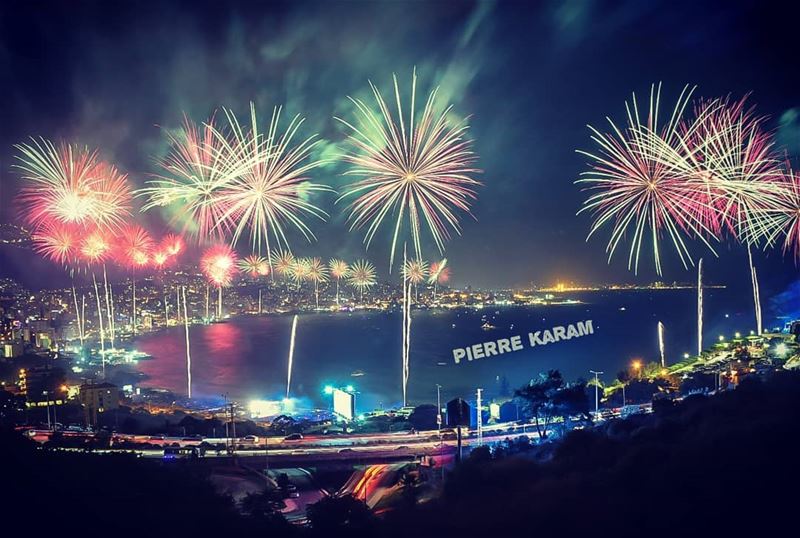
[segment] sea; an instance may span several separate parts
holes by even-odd
[[[559,300],[570,299],[580,303],[412,311],[408,404],[436,403],[436,385],[441,385],[443,402],[455,397],[473,398],[477,388],[482,388],[486,398],[504,395],[550,369],[558,369],[568,381],[591,377],[590,370],[602,371],[601,378],[610,381],[634,360],[659,361],[658,322],[664,323],[665,359],[670,365],[697,349],[695,289],[658,289],[585,292],[559,295]],[[328,406],[324,386],[353,387],[359,411],[398,406],[402,401],[402,327],[400,310],[299,314],[289,395],[304,407]],[[212,400],[226,398],[242,401],[283,399],[287,390],[292,315],[241,316],[221,323],[190,326],[193,396]],[[152,357],[136,366],[143,377],[142,385],[168,389],[184,395],[187,382],[184,328],[176,327],[140,336],[134,346]],[[737,332],[747,334],[756,327],[751,295],[718,287],[704,290],[704,341],[710,345],[721,335],[729,339]],[[455,364],[452,349],[520,335],[523,350]],[[531,348],[528,342],[528,333],[592,319],[593,334]],[[765,311],[765,325],[780,323]]]

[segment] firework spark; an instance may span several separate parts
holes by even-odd
[[[220,219],[226,229],[231,230],[231,242],[234,246],[243,234],[249,234],[253,251],[261,252],[262,245],[270,252],[270,235],[274,238],[278,247],[289,247],[284,228],[290,225],[297,229],[310,242],[315,236],[304,220],[305,217],[315,217],[325,221],[327,214],[308,200],[310,194],[320,191],[330,191],[328,187],[310,182],[308,176],[310,171],[322,165],[323,161],[312,159],[311,154],[318,142],[315,135],[293,144],[293,140],[304,121],[299,115],[292,118],[285,132],[279,133],[281,107],[274,108],[267,133],[260,133],[255,108],[251,102],[249,130],[244,128],[230,110],[225,111],[231,127],[233,138],[230,160],[235,163],[240,163],[241,173],[233,176],[225,183],[218,197],[219,204],[223,209]]]
[[[681,145],[681,121],[693,90],[685,86],[665,126],[659,122],[660,95],[661,87],[654,84],[651,88],[648,113],[644,123],[640,116],[638,103],[634,93],[631,103],[626,103],[627,128],[621,129],[609,119],[613,133],[606,134],[590,126],[592,138],[600,148],[598,153],[578,151],[593,161],[591,170],[584,173],[577,183],[588,184],[587,189],[593,191],[579,213],[587,211],[595,216],[588,238],[608,224],[612,225],[611,237],[606,247],[609,263],[620,243],[628,233],[632,233],[627,266],[638,273],[639,260],[644,240],[649,236],[653,253],[656,271],[660,275],[662,270],[660,241],[663,234],[668,236],[685,267],[694,263],[686,242],[687,236],[699,238],[714,252],[706,237],[717,239],[704,217],[712,207],[697,193],[703,190],[696,175],[686,172],[684,161],[678,149]]]
[[[353,167],[344,174],[359,178],[347,188],[340,199],[353,198],[349,206],[351,229],[366,229],[364,241],[368,247],[389,214],[395,215],[390,260],[391,269],[404,222],[408,226],[417,258],[422,258],[421,228],[424,223],[441,254],[452,231],[460,235],[459,212],[470,214],[470,204],[475,198],[475,188],[481,184],[470,176],[479,171],[472,166],[476,158],[471,149],[471,144],[465,137],[468,127],[465,123],[453,124],[448,117],[452,111],[449,106],[440,112],[436,112],[437,89],[430,93],[421,115],[417,117],[415,106],[417,77],[415,72],[412,79],[410,103],[407,120],[404,116],[398,84],[394,76],[394,92],[397,105],[396,117],[387,105],[377,87],[369,83],[381,113],[377,114],[360,99],[349,98],[358,111],[356,124],[337,118],[351,131],[349,139],[354,149],[343,157]]]

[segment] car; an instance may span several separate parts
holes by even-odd
[[[338,453],[348,453],[353,452],[353,449],[351,448],[343,448],[338,451]]]
[[[303,439],[303,435],[300,433],[295,433],[287,436],[282,440],[287,441],[299,441]]]
[[[254,435],[248,435],[243,438],[245,442],[257,444],[259,441],[259,437]]]

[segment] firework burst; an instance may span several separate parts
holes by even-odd
[[[158,248],[168,256],[174,257],[178,255],[183,251],[185,247],[183,238],[181,236],[174,234],[167,234],[162,239]]]
[[[326,283],[329,279],[329,273],[328,268],[324,262],[319,258],[316,257],[309,260],[308,265],[308,273],[306,278],[314,283],[315,301],[316,307],[319,308],[319,297],[318,288],[320,283]]]
[[[408,260],[404,265],[402,270],[403,276],[405,279],[416,285],[420,283],[424,282],[429,273],[428,263],[423,260]]]
[[[292,263],[289,275],[294,282],[299,286],[305,280],[309,279],[311,268],[311,260],[307,258],[295,258]]]
[[[698,195],[703,202],[700,218],[706,227],[718,234],[726,231],[738,240],[750,244],[757,238],[748,233],[754,219],[770,206],[779,189],[777,182],[782,176],[779,160],[774,156],[772,135],[763,129],[765,118],[756,116],[753,108],[746,108],[746,98],[736,101],[726,98],[701,101],[696,107],[695,120],[683,129],[680,151],[670,155],[678,157],[669,162],[695,178]]]
[[[220,288],[229,286],[232,282],[233,277],[236,273],[237,261],[235,252],[229,247],[225,245],[215,245],[205,250],[201,258],[200,265],[201,270],[209,282]]]
[[[126,176],[111,165],[99,161],[97,153],[81,147],[64,144],[57,148],[50,141],[32,139],[30,144],[16,144],[18,164],[14,165],[20,172],[25,182],[19,197],[26,220],[36,227],[44,221],[57,221],[62,223],[111,228],[119,226],[130,213],[130,192]]]
[[[340,280],[348,277],[350,273],[350,266],[345,261],[338,259],[331,259],[328,264],[331,276],[336,280],[336,303],[339,304],[339,292]]]
[[[133,224],[121,227],[118,239],[119,239],[117,252],[119,261],[121,265],[134,269],[147,266],[150,262],[152,250],[154,246],[154,242],[148,232],[140,226]]]
[[[111,246],[106,234],[99,230],[94,230],[82,238],[79,245],[79,253],[83,261],[89,265],[101,264],[106,261],[111,252]]]
[[[755,241],[762,238],[767,246],[778,244],[783,237],[783,253],[793,251],[796,263],[800,262],[800,174],[795,172],[787,162],[786,170],[781,181],[776,184],[778,188],[775,194],[770,200],[766,208],[759,208],[750,220],[748,234]]]
[[[470,143],[465,137],[468,127],[465,123],[452,124],[449,117],[451,106],[438,113],[435,107],[437,89],[430,93],[421,115],[417,116],[415,106],[417,77],[414,72],[411,88],[411,100],[406,120],[403,110],[397,80],[394,76],[394,91],[397,110],[392,112],[377,88],[369,83],[381,113],[377,114],[360,99],[349,98],[358,111],[354,124],[338,118],[351,132],[349,139],[354,150],[343,157],[353,167],[344,174],[360,178],[347,187],[340,200],[351,198],[348,220],[352,229],[366,229],[364,241],[368,247],[385,220],[394,219],[390,261],[391,268],[404,223],[408,227],[417,258],[422,258],[422,227],[424,223],[441,254],[452,232],[460,234],[459,211],[469,214],[471,202],[475,199],[475,188],[481,184],[470,176],[479,171],[472,167],[475,160]]]
[[[173,222],[182,226],[184,230],[200,240],[215,239],[226,240],[225,218],[225,208],[220,202],[220,195],[224,186],[235,176],[242,173],[246,164],[230,159],[231,146],[227,137],[215,127],[213,118],[200,127],[186,118],[181,129],[174,133],[166,132],[172,148],[166,158],[158,163],[165,172],[148,182],[148,186],[138,191],[136,195],[147,197],[147,202],[142,206],[143,211],[158,207],[168,207],[176,210]]]
[[[358,260],[351,265],[348,280],[349,284],[360,292],[362,303],[363,301],[363,293],[377,283],[376,278],[376,271],[374,266],[371,262],[361,259],[363,260]]]
[[[304,121],[299,115],[292,118],[285,131],[279,132],[281,107],[275,107],[266,134],[259,131],[255,107],[251,102],[249,130],[244,128],[231,111],[225,110],[233,135],[230,159],[241,171],[226,182],[218,197],[219,205],[223,209],[220,218],[225,228],[231,230],[231,242],[234,246],[243,234],[248,233],[254,251],[261,252],[262,245],[270,252],[270,235],[276,242],[278,247],[289,247],[285,232],[289,225],[300,231],[307,240],[311,241],[315,236],[305,221],[304,217],[315,217],[325,221],[327,214],[307,199],[313,192],[330,191],[328,187],[310,182],[307,174],[324,163],[311,157],[312,151],[318,143],[315,135],[294,144],[293,140]]]
[[[238,262],[238,267],[240,271],[247,274],[252,277],[265,276],[269,275],[270,271],[270,266],[268,258],[253,254],[248,256],[247,256]]]
[[[73,266],[77,261],[79,253],[79,234],[75,227],[58,222],[46,221],[32,233],[33,247],[35,251],[51,261],[66,266]]]
[[[636,96],[627,105],[627,127],[621,128],[609,119],[612,133],[604,133],[590,126],[593,141],[600,147],[597,153],[578,151],[592,160],[591,170],[583,173],[577,183],[585,184],[592,193],[579,213],[590,212],[594,218],[589,238],[610,223],[612,228],[611,237],[606,247],[609,263],[625,236],[631,234],[628,267],[638,273],[639,261],[644,241],[649,239],[653,253],[656,271],[661,274],[661,238],[667,235],[685,267],[693,263],[686,241],[687,237],[698,237],[714,251],[706,237],[716,238],[704,217],[712,207],[699,195],[699,182],[694,174],[687,173],[679,152],[681,119],[692,92],[688,87],[684,88],[667,122],[663,126],[659,119],[660,86],[651,87],[648,116],[642,121]]]
[[[337,259],[330,259],[328,266],[332,277],[337,280],[342,279],[347,277],[350,271],[350,267],[345,261]]]

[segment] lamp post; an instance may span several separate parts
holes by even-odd
[[[599,380],[598,375],[605,373],[601,371],[596,371],[590,370],[590,373],[594,374],[595,378],[595,413],[596,417],[599,416]]]
[[[47,415],[47,419],[48,429],[52,430],[50,414],[49,397],[49,392],[47,391],[42,391],[42,394],[47,397],[46,403]]]
[[[441,438],[441,426],[442,422],[441,407],[441,399],[440,394],[441,385],[436,383],[437,393],[437,429],[439,432]]]

